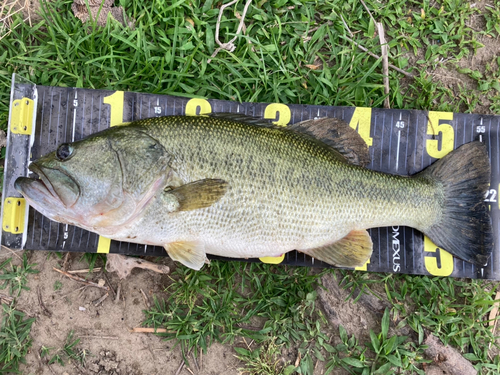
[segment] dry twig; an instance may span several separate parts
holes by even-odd
[[[219,46],[214,52],[211,57],[206,63],[210,63],[212,59],[216,56],[221,49],[224,49],[230,52],[234,51],[236,47],[234,44],[234,42],[237,38],[243,28],[245,16],[249,6],[252,0],[248,0],[244,7],[243,14],[239,17],[240,21],[237,31],[234,37],[229,42],[225,43],[221,43],[219,39],[219,32],[222,15],[225,8],[232,5],[238,1],[234,0],[229,3],[222,5],[220,9],[218,19],[216,24],[215,41]]]
[[[197,362],[195,353],[193,351],[192,355],[194,364],[195,364],[196,369],[199,374],[200,371],[200,367],[199,367]]]
[[[120,298],[121,286],[121,281],[118,285],[115,299],[115,303],[119,302]]]
[[[178,374],[182,371],[182,367],[183,368],[185,364],[185,360],[183,358],[181,362],[181,363],[178,368],[175,374],[176,375],[180,375]],[[190,349],[187,354],[187,356],[189,356],[191,352],[192,349]]]
[[[58,268],[53,267],[53,271],[54,270],[64,275],[69,278],[79,282],[82,283],[86,284],[87,286],[91,286],[95,287],[109,291],[109,288],[106,286],[102,286],[94,282],[90,281],[88,281],[78,276],[73,275],[65,271],[57,269]]]
[[[341,36],[350,42],[354,44],[360,49],[376,59],[380,59],[381,57],[371,52],[367,49],[352,39],[346,36]],[[397,67],[392,64],[388,64],[389,67],[394,70],[410,78],[414,78],[416,77],[412,74],[401,69]]]
[[[95,301],[93,302],[96,307],[102,303],[109,295],[109,294],[107,291],[104,295]]]
[[[47,308],[44,304],[42,298],[41,291],[39,286],[37,286],[37,295],[39,304],[42,309],[42,313],[43,312],[49,317],[53,316],[52,315],[52,314]]]
[[[73,273],[74,272],[68,271],[68,267],[69,263],[70,252],[67,252],[64,258],[63,265],[63,270],[69,272],[69,273]]]
[[[112,340],[118,340],[119,338],[115,336],[99,336],[89,335],[87,336],[79,336],[79,338],[99,339]]]
[[[57,302],[71,294],[76,293],[74,292],[81,291],[83,289],[87,288],[87,285],[85,285],[68,293],[63,295],[59,298],[47,304],[52,305]]]
[[[388,58],[388,52],[387,43],[385,39],[385,33],[384,28],[382,23],[376,23],[378,31],[380,44],[381,44],[381,51],[382,57],[383,73],[384,91],[386,95],[384,102],[384,108],[390,108],[389,92],[390,92],[389,82],[389,78],[388,65],[389,67]]]
[[[369,9],[363,0],[360,0],[362,4],[370,16],[374,24],[376,25],[377,23],[374,18]]]
[[[103,277],[104,277],[107,283],[109,288],[112,293],[113,297],[117,298],[116,297],[116,293],[109,280],[106,274],[107,273],[103,273]],[[99,266],[98,270],[102,269]],[[94,270],[96,270],[95,268]]]
[[[140,292],[141,292],[145,303],[148,309],[150,309],[150,303],[148,298],[144,291],[143,291],[141,287]]]
[[[168,274],[170,270],[168,266],[154,263],[142,259],[130,257],[119,254],[109,254],[107,259],[106,266],[106,270],[109,272],[116,272],[119,278],[122,279],[126,278],[131,272],[133,268],[140,268],[145,269],[164,274]]]
[[[16,253],[23,250],[19,250],[15,251],[3,245],[1,245],[2,249],[8,250],[10,252],[15,256],[22,261],[22,258]]]
[[[174,331],[170,331],[170,332],[163,328],[158,328],[140,327],[136,327],[131,329],[130,328],[129,332],[134,333],[171,333]]]
[[[4,294],[0,294],[0,303],[4,303],[9,305],[10,304],[13,302],[13,297]]]
[[[72,270],[67,271],[68,273],[73,274],[88,273],[97,272],[101,270],[101,268],[99,267],[98,267],[91,269]]]

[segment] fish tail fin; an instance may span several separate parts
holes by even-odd
[[[439,219],[424,232],[437,246],[441,247],[457,257],[480,266],[486,265],[493,248],[493,239],[491,219],[488,206],[484,201],[485,195],[490,183],[490,164],[485,144],[475,141],[464,145],[453,151],[417,175],[426,178],[436,181],[442,185],[444,193],[444,201],[442,213]]]

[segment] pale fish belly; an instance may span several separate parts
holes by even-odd
[[[321,205],[317,204],[310,206],[302,204],[297,207],[287,207],[287,203],[277,208],[270,202],[263,202],[259,205],[249,205],[240,200],[238,205],[223,199],[211,207],[193,211],[165,213],[160,204],[152,204],[145,214],[134,222],[114,234],[113,238],[125,241],[160,246],[174,242],[200,242],[204,244],[206,252],[213,255],[236,258],[255,258],[267,256],[277,256],[293,250],[305,250],[320,247],[340,240],[352,229],[351,225],[340,223],[332,205]]]

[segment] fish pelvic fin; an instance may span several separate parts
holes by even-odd
[[[444,201],[442,205],[442,213],[437,221],[422,231],[437,245],[446,250],[456,257],[480,266],[486,266],[493,248],[493,237],[491,220],[488,207],[484,200],[485,195],[490,183],[490,166],[486,147],[482,142],[474,141],[458,148],[433,164],[415,176],[426,178],[438,183],[443,189]]]
[[[350,233],[340,240],[331,244],[317,248],[298,251],[305,253],[310,256],[329,264],[340,267],[347,267],[351,268],[363,266],[368,261],[371,256],[373,247],[372,241],[370,236],[366,230],[352,230]]]
[[[226,181],[219,179],[203,179],[186,184],[172,190],[165,191],[165,194],[174,196],[179,204],[175,211],[189,211],[209,207],[218,201],[226,193],[228,185]]]
[[[166,244],[164,247],[168,254],[173,260],[177,261],[190,268],[196,270],[200,270],[204,264],[207,258],[206,259],[205,247],[203,243],[195,241],[180,241]]]
[[[290,126],[290,129],[294,130],[300,133],[306,134],[326,144],[339,152],[346,161],[355,165],[364,166],[368,165],[370,161],[368,146],[359,134],[344,121],[337,118],[321,118],[303,121]]]

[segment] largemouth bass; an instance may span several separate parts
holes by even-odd
[[[55,151],[30,164],[30,168],[39,178],[18,178],[14,185],[33,207],[52,220],[78,226],[116,240],[164,246],[170,257],[194,269],[200,269],[206,261],[206,254],[237,258],[274,257],[295,249],[332,265],[347,267],[362,266],[372,254],[372,243],[366,228],[402,225],[415,228],[455,256],[481,266],[486,265],[493,246],[492,228],[487,206],[483,201],[490,180],[490,166],[485,146],[478,141],[464,145],[412,177],[391,175],[366,169],[368,150],[362,138],[345,123],[337,119],[310,120],[287,127],[277,127],[254,118],[232,114],[221,114],[212,116],[177,116],[150,118],[111,128],[73,143],[64,143]]]

